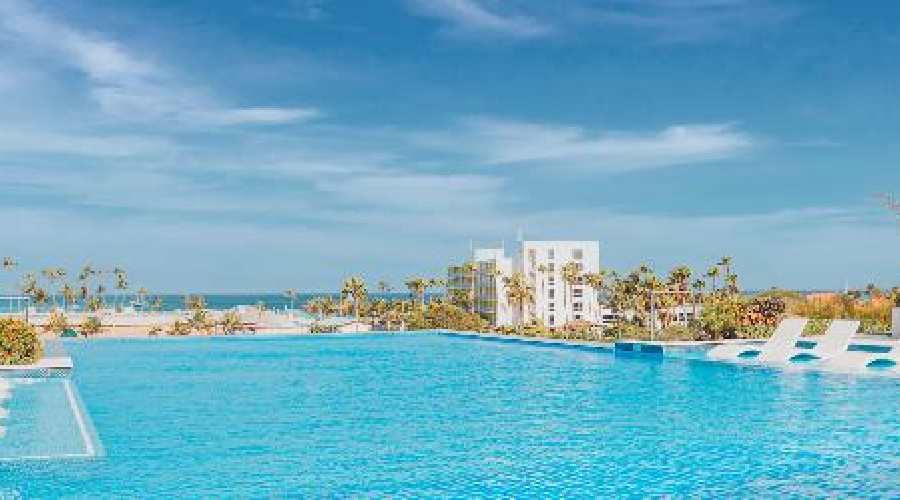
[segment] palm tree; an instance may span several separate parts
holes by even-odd
[[[96,273],[98,277],[96,293],[99,301],[100,307],[102,310],[104,303],[104,294],[106,293],[105,278],[106,271],[102,269],[97,269]]]
[[[542,300],[546,300],[546,279],[549,272],[549,266],[542,263],[537,266],[537,271],[540,276],[541,282],[539,295]],[[541,323],[546,325],[546,321],[545,314],[546,306],[541,307]]]
[[[447,280],[442,278],[431,278],[427,280],[426,288],[435,288],[446,287]],[[446,288],[445,291],[445,296],[444,298],[446,302]]]
[[[41,274],[46,280],[50,282],[51,287],[50,298],[53,310],[56,310],[56,298],[57,294],[55,289],[59,281],[66,276],[66,270],[60,267],[52,267],[41,270]]]
[[[86,264],[82,269],[77,279],[81,282],[81,297],[84,302],[85,309],[87,309],[87,300],[90,295],[90,279],[97,273],[90,264]]]
[[[125,270],[117,266],[113,271],[115,279],[116,301],[116,308],[121,309],[122,305],[121,303],[124,298],[124,294],[127,290],[129,286]]]
[[[569,308],[568,303],[571,303],[571,295],[573,287],[581,281],[581,274],[579,265],[575,261],[570,261],[563,265],[561,269],[561,277],[564,284],[564,308],[568,317]],[[566,323],[569,323],[572,319],[567,317]]]
[[[153,300],[152,307],[154,309],[159,313],[162,309],[164,305],[164,301],[161,295],[156,295]]]
[[[469,312],[474,312],[475,308],[476,289],[475,285],[476,279],[477,265],[473,262],[469,262],[462,265],[461,268],[465,274],[465,278],[468,286],[468,290],[466,296],[466,301]]]
[[[602,271],[597,273],[586,273],[584,276],[584,282],[594,290],[596,298],[597,316],[599,320],[601,314],[601,307],[600,303],[601,297],[601,292],[604,286],[604,274]]]
[[[146,288],[142,287],[136,291],[142,312],[146,312],[147,308],[147,303],[149,292]]]
[[[27,273],[22,279],[20,285],[20,289],[22,294],[28,297],[32,300],[35,300],[39,289],[37,282],[37,276],[33,273]],[[26,304],[26,308],[28,307]]]
[[[690,282],[692,275],[692,271],[686,266],[678,266],[670,271],[669,283],[677,292],[677,304],[683,311],[688,294],[690,290]]]
[[[731,274],[731,267],[733,259],[729,256],[723,256],[718,264],[718,265],[724,268],[724,275],[727,276]]]
[[[527,305],[533,304],[534,300],[534,290],[533,286],[529,285],[525,277],[521,272],[517,271],[510,276],[503,278],[503,283],[506,289],[506,293],[507,299],[510,305],[518,309],[520,313],[516,323],[517,331],[521,331],[521,328],[525,321],[525,318]]]
[[[67,311],[69,304],[72,304],[77,298],[77,296],[74,289],[69,286],[69,284],[65,284],[61,290],[61,294],[64,301],[64,311]]]
[[[359,277],[351,277],[344,280],[342,291],[342,296],[352,298],[354,314],[357,322],[359,321],[359,309],[360,303],[366,299],[367,293],[363,279]]]
[[[696,319],[698,315],[697,306],[697,302],[696,298],[699,297],[699,302],[703,302],[703,292],[706,287],[706,283],[700,279],[695,279],[692,284],[693,291],[695,292],[694,309],[694,318]]]
[[[303,307],[309,313],[318,318],[324,317],[325,310],[325,306],[323,297],[314,297],[306,302]]]
[[[718,266],[712,266],[707,272],[705,276],[711,279],[711,289],[712,293],[716,293],[717,289],[717,285],[716,280],[720,275],[720,270]]]
[[[729,293],[738,293],[739,291],[737,283],[738,276],[735,274],[729,274],[725,276],[725,281],[727,285]]]
[[[413,297],[419,301],[420,307],[424,308],[424,299],[425,293],[428,287],[428,281],[422,278],[414,278],[404,282]]]

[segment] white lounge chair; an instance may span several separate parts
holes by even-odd
[[[861,322],[854,320],[849,320],[837,319],[832,322],[812,349],[799,349],[795,348],[783,351],[775,351],[760,360],[771,362],[795,362],[800,363],[814,361],[818,362],[832,358],[846,352],[852,338],[858,331]]]
[[[762,360],[796,347],[796,343],[809,320],[805,318],[789,318],[781,321],[769,339],[763,344],[731,344],[716,346],[706,354],[710,359],[733,360]]]
[[[847,351],[821,363],[821,367],[836,371],[858,372],[870,369],[894,372],[900,371],[900,345],[891,348],[890,352],[876,353],[864,351]]]

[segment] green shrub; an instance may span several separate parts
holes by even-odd
[[[606,336],[618,339],[649,340],[650,335],[649,328],[625,321],[619,321],[609,328],[604,332]]]
[[[234,334],[243,331],[244,327],[240,315],[232,311],[228,311],[222,318],[219,323],[223,333],[226,334]]]
[[[777,325],[787,309],[787,303],[783,298],[775,296],[756,296],[747,304],[746,311],[746,323],[753,325],[766,325],[773,326]]]
[[[157,336],[163,333],[163,329],[160,325],[155,325],[150,328],[148,333],[152,336]]]
[[[769,338],[774,330],[774,326],[767,324],[750,324],[748,325],[744,325],[740,327],[737,333],[737,338],[752,339]]]
[[[0,319],[0,364],[6,365],[33,364],[42,357],[42,345],[34,327],[19,319],[12,318]]]
[[[745,325],[747,306],[746,301],[738,295],[727,295],[719,297],[715,300],[705,305],[701,313],[699,323],[705,339],[713,340],[737,338],[739,330]]]
[[[663,340],[667,341],[674,340],[693,340],[698,336],[695,330],[686,325],[680,324],[673,324],[657,332],[656,340]]]
[[[210,319],[206,309],[194,309],[193,313],[188,321],[189,327],[198,333],[210,333],[215,328],[216,324],[213,320]]]
[[[413,330],[436,329],[445,329],[461,331],[485,331],[489,328],[487,322],[480,316],[448,303],[440,303],[432,302],[423,310],[412,312],[407,323],[409,329]]]
[[[167,332],[170,335],[178,336],[182,336],[189,335],[192,329],[190,323],[183,321],[177,320],[171,324]]]
[[[65,316],[58,311],[54,311],[44,326],[44,332],[53,333],[59,336],[69,328],[68,322]]]
[[[100,333],[102,329],[102,323],[99,317],[93,316],[89,316],[91,317],[86,317],[80,325],[81,333],[86,337],[89,335],[94,335]]]

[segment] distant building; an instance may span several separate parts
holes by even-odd
[[[521,241],[515,255],[507,256],[504,248],[477,249],[473,251],[471,263],[454,266],[448,269],[447,287],[449,296],[468,297],[474,293],[475,310],[497,326],[509,326],[521,321],[525,323],[536,321],[548,327],[561,327],[569,323],[583,323],[600,324],[609,313],[600,310],[596,291],[584,283],[583,275],[600,271],[599,241]],[[521,272],[534,291],[534,303],[526,305],[524,312],[509,305],[503,278],[510,276],[515,272]],[[570,262],[577,266],[579,278],[574,283],[565,283],[562,274],[563,267]]]

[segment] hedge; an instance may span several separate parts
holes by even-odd
[[[33,364],[42,357],[42,344],[34,327],[19,319],[13,318],[0,319],[0,365],[18,365]]]

